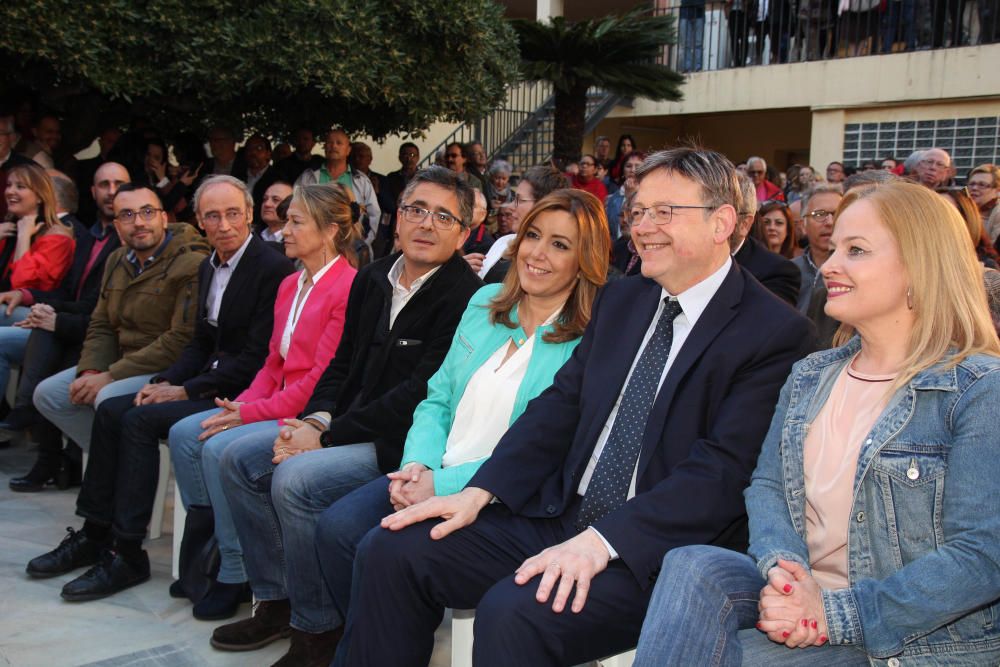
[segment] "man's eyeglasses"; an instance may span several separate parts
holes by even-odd
[[[764,170],[747,170],[747,174],[752,176],[755,175],[762,175],[766,173]]]
[[[921,164],[929,166],[934,166],[941,169],[947,169],[951,166],[949,164],[939,161],[931,159],[924,159],[920,161]]]
[[[462,224],[460,219],[446,212],[435,212],[424,208],[411,205],[405,205],[400,208],[402,214],[402,218],[406,221],[413,224],[422,224],[430,215],[432,224],[438,229],[445,231],[449,230],[456,224]]]
[[[246,215],[246,211],[239,209],[229,209],[222,213],[215,211],[208,212],[201,216],[202,222],[214,225],[220,224],[223,218],[230,224],[237,224],[245,219]]]
[[[648,214],[650,219],[654,224],[661,225],[669,224],[672,220],[675,210],[682,209],[690,209],[713,210],[719,207],[709,206],[685,205],[654,204],[653,206],[647,207],[634,207],[629,210],[629,218],[632,225],[639,225],[644,217]]]
[[[124,224],[132,224],[137,216],[146,222],[150,221],[155,217],[157,213],[161,212],[165,209],[149,206],[145,206],[137,210],[127,209],[120,210],[114,217],[115,220]]]
[[[828,219],[833,218],[834,212],[821,209],[809,212],[803,215],[803,217],[812,219],[812,220],[817,222]]]

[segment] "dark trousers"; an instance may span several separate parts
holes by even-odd
[[[500,504],[486,506],[474,523],[440,540],[431,540],[428,533],[435,522],[425,522],[394,532],[375,527],[363,540],[356,555],[355,576],[360,577],[357,596],[353,596],[345,636],[347,665],[427,665],[432,652],[435,630],[440,623],[445,608],[476,608],[474,658],[477,667],[520,665],[574,665],[618,653],[636,645],[653,583],[640,584],[619,560],[594,578],[584,610],[576,615],[567,607],[559,614],[551,610],[552,597],[545,605],[534,600],[540,577],[536,577],[522,587],[514,583],[514,571],[527,559],[578,534],[573,524],[579,506],[571,506],[561,518],[537,519],[515,516]],[[386,629],[392,630],[392,641],[386,641]]]
[[[88,464],[77,501],[77,515],[100,525],[111,526],[114,536],[127,540],[143,540],[152,512],[159,471],[159,440],[167,437],[170,427],[183,417],[209,409],[215,404],[212,400],[180,401],[134,407],[134,396],[120,396],[103,401],[94,420]]]

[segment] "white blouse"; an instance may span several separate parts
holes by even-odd
[[[282,359],[286,359],[292,336],[299,320],[302,311],[312,291],[328,270],[340,259],[340,254],[318,271],[313,278],[310,286],[300,299],[298,295],[306,281],[306,271],[302,270],[297,281],[296,298],[290,309],[280,341],[279,350]]]

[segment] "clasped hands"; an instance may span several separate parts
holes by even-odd
[[[244,402],[234,401],[223,398],[216,398],[214,403],[223,410],[204,420],[200,423],[200,427],[205,430],[198,436],[198,441],[204,441],[216,434],[229,429],[234,428],[243,424],[241,417],[240,409]]]
[[[828,632],[822,595],[822,590],[811,574],[797,562],[779,559],[776,566],[768,570],[768,583],[761,591],[758,607],[760,616],[756,627],[773,641],[792,648],[822,645],[828,641]]]
[[[524,586],[538,575],[542,575],[535,596],[539,603],[547,603],[555,590],[552,606],[553,612],[560,613],[566,608],[570,595],[575,588],[571,609],[576,614],[584,608],[592,579],[607,567],[611,555],[595,531],[588,529],[565,542],[548,548],[525,560],[515,572],[515,583]],[[474,522],[482,508],[491,502],[493,495],[484,489],[468,487],[458,493],[446,496],[434,496],[401,509],[381,520],[381,527],[391,530],[400,530],[415,523],[442,517],[444,521],[433,526],[430,531],[431,539],[441,539],[453,532]],[[429,473],[422,472],[421,477]]]
[[[305,452],[322,448],[320,438],[321,432],[310,424],[302,420],[294,419],[285,419],[278,436],[274,442],[272,463],[277,465],[291,457]]]

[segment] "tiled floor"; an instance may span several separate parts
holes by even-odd
[[[257,652],[229,653],[212,650],[208,640],[217,622],[204,622],[192,619],[189,602],[169,598],[171,551],[170,527],[166,526],[162,537],[146,543],[152,566],[151,581],[104,600],[75,604],[62,601],[58,591],[74,574],[47,580],[32,580],[23,572],[27,561],[59,544],[68,525],[78,529],[82,521],[73,514],[76,490],[21,494],[9,491],[8,480],[28,470],[34,455],[24,446],[0,450],[0,667],[125,666],[147,667],[268,666],[287,650],[288,642],[283,640]],[[437,646],[430,666],[447,667],[450,663],[450,635],[447,618],[436,636]],[[241,615],[249,615],[249,604],[241,608]]]

